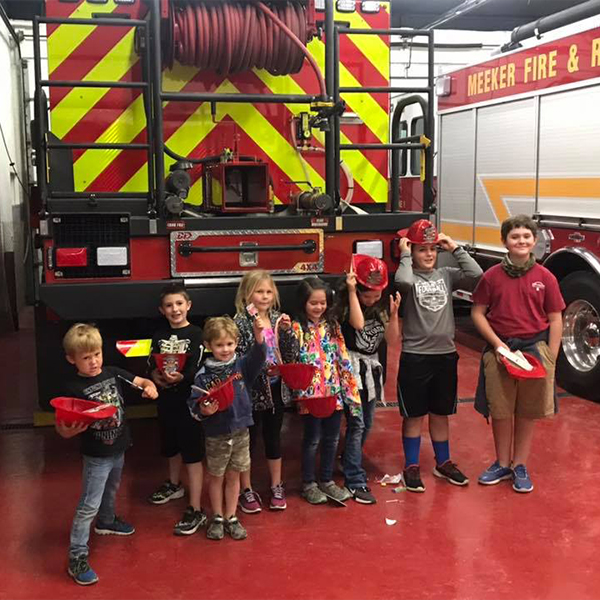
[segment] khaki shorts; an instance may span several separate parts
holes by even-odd
[[[494,351],[489,351],[484,354],[483,358],[485,377],[485,390],[491,417],[495,419],[503,419],[510,418],[514,415],[525,418],[538,419],[553,415],[555,411],[554,377],[555,373],[555,360],[551,355],[547,342],[540,341],[536,345],[544,366],[547,372],[546,377],[542,379],[516,379],[510,376],[504,366],[498,362]]]
[[[247,471],[250,467],[249,434],[248,428],[243,428],[232,433],[224,434],[213,437],[206,437],[206,458],[207,468],[210,474],[220,477],[224,475],[227,470],[242,472]]]

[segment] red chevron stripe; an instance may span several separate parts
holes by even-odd
[[[130,32],[130,28],[118,27],[97,27],[73,52],[70,56],[59,65],[51,75],[51,80],[81,80],[98,64],[105,58],[106,54]],[[73,88],[50,88],[51,108],[54,108]],[[125,81],[133,81],[130,74],[126,74],[121,80]]]

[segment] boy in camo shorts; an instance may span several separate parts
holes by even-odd
[[[207,539],[222,540],[226,531],[235,541],[247,538],[247,532],[235,515],[240,488],[240,474],[250,468],[249,436],[248,427],[253,425],[251,400],[249,392],[266,359],[266,347],[263,337],[264,325],[260,317],[256,317],[253,323],[255,342],[249,353],[240,358],[236,353],[239,337],[238,329],[231,317],[218,317],[207,320],[204,329],[204,344],[212,353],[212,357],[207,359],[196,375],[195,382],[188,404],[193,417],[203,422],[206,441],[206,461],[209,474],[209,494],[213,515],[207,529]],[[233,376],[234,397],[231,406],[220,411],[219,403],[204,392]]]

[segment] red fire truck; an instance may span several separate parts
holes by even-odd
[[[345,272],[355,251],[380,256],[393,268],[396,231],[428,213],[432,198],[433,107],[427,110],[424,135],[390,140],[390,92],[411,91],[410,85],[390,87],[390,34],[427,41],[433,57],[433,34],[429,31],[390,29],[390,2],[334,0],[279,0],[236,2],[224,0],[45,0],[45,16],[34,19],[35,73],[36,82],[34,140],[39,205],[32,222],[40,252],[36,316],[37,353],[41,405],[58,392],[67,367],[60,351],[60,339],[69,323],[81,320],[98,322],[105,339],[106,361],[118,360],[113,351],[115,340],[148,338],[156,324],[158,291],[170,280],[184,280],[193,299],[193,319],[231,312],[237,283],[245,271],[263,267],[275,275],[285,308],[292,310],[295,284],[309,273],[331,280]],[[409,149],[424,152],[424,212],[399,212],[397,197],[389,198],[388,153]],[[411,90],[426,95],[432,107],[433,64],[427,86]],[[48,75],[44,75],[43,50],[47,49]]]
[[[595,24],[570,25],[575,32],[550,41],[541,40],[532,47],[512,50],[475,65],[454,72],[438,81],[439,135],[439,189],[440,219],[443,230],[461,242],[470,245],[481,262],[489,265],[501,256],[499,225],[509,215],[524,213],[534,215],[541,228],[535,256],[558,277],[566,303],[562,349],[558,363],[558,382],[571,392],[593,399],[600,399],[600,142],[600,31]],[[535,23],[529,28],[540,36],[546,24],[566,25],[556,16]]]

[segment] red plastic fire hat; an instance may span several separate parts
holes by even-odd
[[[547,373],[545,368],[541,362],[536,357],[531,354],[523,352],[523,355],[533,368],[532,370],[528,371],[516,365],[505,357],[501,355],[501,360],[510,376],[516,379],[541,379],[545,377]]]
[[[318,418],[326,418],[332,415],[336,408],[337,404],[337,396],[326,396],[324,397],[314,397],[300,398],[306,408],[311,415]]]
[[[159,370],[165,373],[181,372],[185,365],[188,355],[184,353],[177,354],[165,353],[153,353],[153,357]]]
[[[211,388],[208,392],[208,394],[200,398],[199,401],[218,402],[218,411],[224,411],[228,409],[233,402],[234,396],[234,388],[233,384],[234,380],[239,378],[236,373],[225,380]]]
[[[438,231],[434,224],[430,221],[426,219],[421,219],[416,221],[407,229],[401,230],[397,232],[400,237],[406,237],[410,243],[417,244],[436,244],[438,241]]]
[[[50,404],[55,408],[55,419],[57,423],[62,422],[69,426],[74,423],[91,424],[92,422],[112,417],[116,413],[117,409],[116,405],[68,397],[57,397],[50,400]]]
[[[380,259],[368,255],[356,254],[352,256],[353,268],[357,281],[362,285],[373,290],[382,290],[386,288],[388,284],[388,272],[386,264]]]
[[[274,367],[273,371],[281,376],[284,382],[290,389],[297,390],[304,390],[310,385],[317,370],[317,368],[311,365],[300,363],[289,363],[285,364],[279,364]]]

